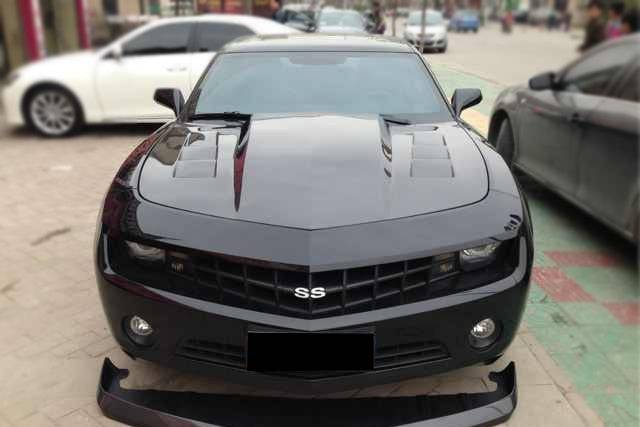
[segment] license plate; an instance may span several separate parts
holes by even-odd
[[[263,332],[249,331],[247,338],[247,366],[249,370],[267,372],[334,371],[364,371],[373,369],[375,337],[373,332],[319,332],[313,333],[291,332]]]

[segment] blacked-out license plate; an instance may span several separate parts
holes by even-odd
[[[319,332],[315,333],[293,332],[263,332],[249,331],[247,339],[248,370],[267,372],[318,371],[364,371],[373,369],[375,337],[374,332]]]

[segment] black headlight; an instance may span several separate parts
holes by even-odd
[[[463,271],[470,271],[485,267],[493,263],[496,259],[497,251],[501,244],[501,242],[493,242],[491,243],[461,250],[459,253],[460,264]]]

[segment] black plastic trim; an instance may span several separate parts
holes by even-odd
[[[503,422],[510,418],[517,404],[517,393],[515,365],[512,361],[503,371],[490,373],[489,378],[498,385],[496,390],[491,392],[448,395],[375,398],[316,399],[266,397],[152,390],[133,390],[121,388],[120,381],[128,376],[129,370],[117,368],[107,357],[103,365],[97,395],[98,404],[106,417],[138,427],[207,427],[258,426],[267,427],[310,426],[314,427],[339,426],[395,427],[400,426],[415,427],[492,426]]]

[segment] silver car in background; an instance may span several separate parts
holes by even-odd
[[[427,9],[425,16],[425,26],[423,42],[422,44],[424,49],[434,50],[441,53],[445,52],[448,46],[447,31],[447,26],[441,12],[431,9]],[[416,46],[420,46],[420,40],[422,32],[421,24],[422,18],[422,11],[413,11],[408,16],[404,33],[404,38],[410,43]]]

